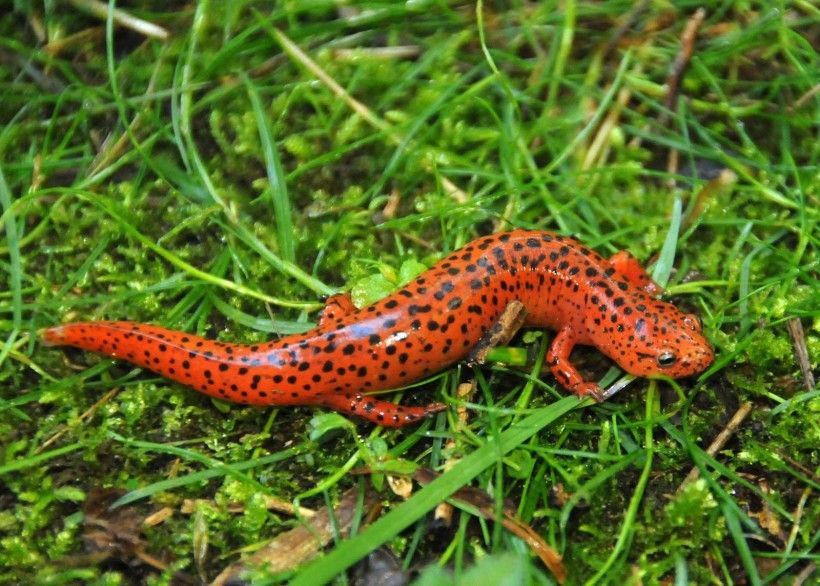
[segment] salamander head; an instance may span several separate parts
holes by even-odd
[[[695,314],[684,314],[671,304],[641,295],[638,303],[615,309],[618,318],[615,331],[607,333],[609,338],[599,347],[625,370],[633,375],[650,378],[664,376],[674,378],[687,377],[704,371],[714,360],[714,354],[710,344],[703,335],[700,319]],[[600,332],[594,334],[597,346]],[[623,331],[619,332],[619,325],[623,325]]]

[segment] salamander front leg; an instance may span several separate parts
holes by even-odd
[[[367,395],[340,393],[319,398],[319,404],[344,414],[358,417],[380,426],[397,428],[417,422],[423,418],[446,409],[446,405],[442,403],[432,403],[425,406],[415,406],[407,407],[399,405]]]
[[[319,318],[318,323],[319,328],[323,330],[327,330],[335,327],[336,321],[341,318],[357,310],[352,301],[351,296],[347,293],[340,293],[329,296],[324,299],[325,306],[322,311]]]
[[[650,295],[655,296],[659,295],[663,292],[663,288],[652,280],[651,278],[635,257],[626,250],[621,250],[608,259],[610,264],[615,270],[617,274],[623,277],[631,284],[645,291]]]
[[[565,327],[559,331],[556,337],[552,342],[547,353],[547,360],[551,371],[560,384],[580,397],[591,396],[598,402],[603,401],[603,394],[601,389],[596,383],[585,381],[581,375],[570,361],[570,355],[575,343],[574,333],[571,327]]]

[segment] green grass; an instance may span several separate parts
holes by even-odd
[[[810,2],[706,2],[706,15],[676,102],[668,109],[664,85],[686,23],[700,3],[562,2],[489,4],[433,2],[281,3],[128,3],[123,9],[171,31],[171,40],[150,39],[65,3],[16,3],[0,16],[0,268],[5,287],[0,288],[0,583],[170,583],[175,572],[212,579],[242,552],[298,524],[300,520],[262,507],[260,494],[318,509],[357,483],[371,483],[391,504],[379,520],[327,549],[323,558],[271,583],[348,582],[345,570],[379,545],[389,545],[405,569],[439,565],[468,581],[497,572],[519,582],[550,583],[549,574],[512,533],[464,508],[456,510],[451,528],[433,528],[428,512],[465,484],[487,490],[563,554],[571,583],[790,584],[818,564],[820,395],[805,386],[786,323],[800,318],[814,371],[820,351],[820,289],[818,285],[818,155],[820,11]],[[423,267],[480,235],[515,226],[556,230],[577,237],[607,256],[622,247],[649,261],[676,305],[699,314],[718,354],[715,365],[696,380],[665,382],[622,379],[627,388],[601,406],[564,398],[549,374],[539,374],[548,338],[536,331],[517,336],[509,356],[541,356],[518,369],[497,362],[474,370],[461,365],[398,394],[404,402],[448,401],[453,409],[416,427],[387,432],[308,409],[258,410],[220,404],[144,371],[86,354],[41,347],[37,329],[75,319],[133,319],[246,343],[305,330],[314,322],[322,295],[352,289],[359,300],[383,294]],[[144,532],[146,551],[170,564],[166,573],[113,560],[97,565],[84,558],[82,501],[100,486],[126,491],[120,502],[146,516],[167,505],[174,515]],[[438,470],[453,457],[460,463],[404,503],[390,495],[382,475],[352,476],[354,468],[409,469],[409,462]],[[576,360],[589,375],[613,384],[620,375],[595,350],[578,350]],[[724,448],[712,456],[705,450],[741,403],[753,408]],[[467,427],[455,423],[456,385],[475,377]],[[194,516],[181,513],[183,499],[198,499]],[[680,488],[693,466],[702,480]],[[449,583],[430,568],[425,584]],[[666,166],[671,151],[679,157],[676,173]],[[57,51],[56,42],[83,34]]]

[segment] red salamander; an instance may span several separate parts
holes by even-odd
[[[69,345],[127,361],[212,396],[237,403],[264,406],[318,405],[363,418],[381,426],[398,427],[445,408],[441,403],[406,408],[374,397],[369,393],[400,387],[446,368],[467,357],[490,331],[509,302],[520,301],[526,312],[525,326],[549,328],[558,332],[547,353],[548,367],[561,385],[579,395],[601,396],[597,384],[585,381],[569,360],[574,345],[592,345],[632,375],[647,377],[663,375],[675,378],[698,374],[713,362],[713,349],[701,333],[700,319],[654,297],[660,290],[631,255],[623,250],[607,260],[575,240],[548,232],[517,230],[479,238],[442,260],[406,286],[374,304],[357,310],[345,294],[330,297],[317,327],[305,333],[255,345],[224,343],[141,323],[121,321],[78,322],[43,330],[43,341],[50,345]]]

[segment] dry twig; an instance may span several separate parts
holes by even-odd
[[[705,452],[711,456],[715,456],[720,449],[722,449],[731,437],[738,429],[750,412],[752,407],[752,403],[748,402],[741,405],[720,433],[715,438]],[[698,467],[693,467],[681,484],[678,489],[678,493],[687,485],[698,478],[700,471]]]
[[[164,41],[170,38],[169,32],[165,29],[157,25],[139,18],[135,17],[122,9],[115,8],[113,12],[113,19],[116,24],[135,31],[145,36],[159,39]],[[69,0],[75,7],[102,19],[108,18],[109,8],[109,3],[97,0]]]
[[[795,356],[802,372],[805,386],[808,391],[815,390],[815,380],[812,371],[806,343],[805,336],[800,319],[795,317],[789,320],[786,325],[793,342],[795,352]]]

